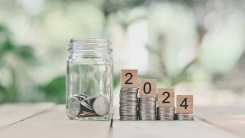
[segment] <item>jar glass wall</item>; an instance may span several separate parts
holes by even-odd
[[[70,119],[83,120],[109,120],[112,118],[113,108],[112,94],[113,84],[113,60],[111,56],[112,49],[109,47],[111,43],[109,40],[103,39],[71,39],[68,51],[70,54],[67,60],[67,68],[66,91],[66,108],[67,114]]]

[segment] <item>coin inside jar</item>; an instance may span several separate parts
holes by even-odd
[[[76,97],[71,97],[70,99],[69,97],[68,104],[69,114],[73,117],[75,117],[79,115],[81,109],[80,104],[80,102],[78,98]]]
[[[99,115],[104,115],[108,113],[109,112],[109,108],[110,108],[109,102],[106,97],[105,97],[101,95],[102,96],[100,96],[97,98],[95,100],[93,104],[93,108],[95,112]]]
[[[82,102],[81,100],[81,105],[86,108],[92,111],[93,111],[93,108],[88,102],[83,100]]]

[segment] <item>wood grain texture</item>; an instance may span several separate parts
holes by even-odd
[[[24,138],[70,138],[68,137],[77,138],[81,137],[92,138],[104,138],[108,137],[108,133],[109,135],[111,121],[85,121],[69,120],[67,116],[66,117],[65,105],[57,105],[53,110],[34,116],[23,121],[15,124],[0,131],[0,136],[4,138],[13,138],[20,137],[20,136]]]
[[[53,108],[54,104],[55,103],[37,103],[29,104],[25,103],[17,104],[12,104],[8,103],[10,104],[4,104],[0,106],[0,129],[2,129],[17,122],[24,120],[30,117],[41,113],[49,110]]]
[[[158,88],[158,107],[175,107],[175,97],[174,88]],[[163,101],[163,100],[165,100],[164,104]],[[169,96],[168,98],[166,97]]]
[[[163,137],[170,138],[187,138],[185,137],[192,138],[236,138],[237,136],[231,133],[201,121],[195,118],[195,120],[193,121],[138,121],[122,121],[118,120],[119,118],[119,112],[118,108],[115,108],[114,116],[114,120],[112,129],[110,133],[110,138],[165,138]]]
[[[122,70],[121,71],[121,88],[137,88],[138,86],[138,70],[132,69],[124,69]],[[127,82],[132,84],[126,84],[126,81],[129,81]],[[131,76],[132,78],[130,79]],[[132,76],[131,75],[132,73]]]
[[[177,101],[176,106],[177,106],[176,111],[178,113],[182,113],[193,114],[193,95],[177,95],[176,97]],[[187,99],[187,103],[185,103],[189,106],[185,108],[186,107],[181,106],[181,104],[185,98]],[[184,103],[183,105],[185,105]]]
[[[236,134],[241,137],[245,137],[245,110],[244,106],[237,105],[239,106],[235,106],[217,107],[196,107],[195,110],[195,116],[201,120],[205,122],[215,126],[223,129],[229,132]],[[245,101],[244,104],[245,106]]]
[[[156,94],[157,84],[156,85],[157,81],[156,79],[141,79],[140,82],[139,98],[140,97],[145,97],[156,98]],[[145,89],[145,90],[147,93],[144,92],[144,87]]]

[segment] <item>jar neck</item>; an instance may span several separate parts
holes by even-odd
[[[98,54],[107,53],[107,54],[112,52],[112,50],[109,46],[111,45],[111,42],[109,40],[105,39],[91,39],[86,38],[88,39],[71,39],[70,42],[68,50],[71,53],[75,53],[92,54]]]

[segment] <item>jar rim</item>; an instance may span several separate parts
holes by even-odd
[[[110,51],[112,50],[108,47],[111,45],[111,41],[107,39],[99,38],[82,38],[84,39],[78,38],[72,38],[70,41],[70,42],[69,46],[68,51],[73,50],[93,50],[95,49],[100,50],[104,49],[105,50],[110,50]]]

